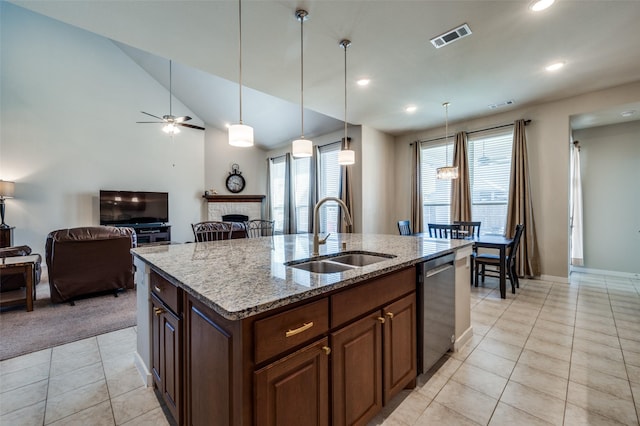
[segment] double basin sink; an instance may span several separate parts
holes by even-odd
[[[290,267],[316,273],[337,273],[346,271],[369,265],[396,257],[395,255],[360,251],[349,251],[318,257],[291,261],[284,264]]]

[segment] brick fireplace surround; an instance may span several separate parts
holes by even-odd
[[[208,195],[203,197],[208,201],[207,216],[208,220],[213,221],[221,221],[224,215],[234,214],[245,215],[249,217],[249,220],[258,219],[262,219],[263,215],[263,207],[265,195]]]

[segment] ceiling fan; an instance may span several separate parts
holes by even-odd
[[[163,129],[162,129],[165,133],[176,134],[180,132],[179,126],[181,126],[201,130],[205,130],[205,128],[200,126],[184,123],[187,121],[191,120],[192,118],[188,116],[175,117],[172,113],[172,60],[169,61],[170,93],[170,110],[168,115],[164,115],[161,117],[142,111],[140,112],[142,113],[162,121],[144,122],[138,122],[136,123],[150,124],[148,123],[159,124],[164,124]]]

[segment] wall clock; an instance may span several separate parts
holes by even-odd
[[[242,191],[245,187],[246,182],[244,178],[239,170],[238,164],[232,164],[232,172],[229,172],[229,175],[226,180],[226,186],[229,191],[233,193],[238,193]]]

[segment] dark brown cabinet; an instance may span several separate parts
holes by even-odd
[[[180,308],[178,302],[181,290],[171,284],[156,274],[152,273],[151,280],[152,287],[151,304],[152,319],[151,323],[152,333],[152,349],[151,353],[152,361],[151,369],[155,386],[158,390],[175,420],[180,424],[182,417],[182,352],[183,348],[182,335],[182,321],[180,317]]]
[[[383,400],[386,405],[391,398],[415,380],[417,373],[417,364],[416,295],[413,293],[383,308],[385,321],[383,329],[384,353],[384,383]]]
[[[296,352],[261,369],[255,373],[255,422],[257,426],[306,425],[313,425],[324,426],[329,424],[329,353],[328,338],[324,338]]]

